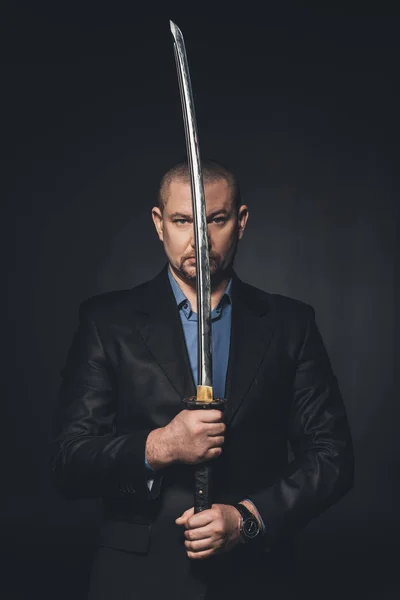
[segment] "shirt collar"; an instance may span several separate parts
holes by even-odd
[[[175,298],[179,310],[186,301],[190,306],[190,303],[184,294],[180,287],[171,273],[170,267],[168,265],[168,275],[169,279]],[[232,279],[230,279],[223,295],[221,298],[217,308],[224,305],[223,304],[227,301],[232,304],[232,294],[231,296]]]

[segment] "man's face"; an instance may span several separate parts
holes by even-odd
[[[163,242],[165,251],[172,268],[178,277],[188,283],[193,283],[196,277],[195,248],[191,191],[190,183],[175,179],[171,183],[162,215],[158,207],[153,208],[152,214],[159,238]],[[221,179],[211,183],[205,183],[204,188],[208,229],[211,279],[215,282],[222,278],[225,271],[233,262],[238,241],[242,236],[247,220],[248,212],[246,206],[241,206],[237,214],[233,205],[230,190],[226,180]]]

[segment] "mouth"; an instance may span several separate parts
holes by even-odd
[[[194,257],[188,257],[188,258],[184,260],[187,261],[194,263],[196,262],[196,258]],[[210,255],[209,259],[210,263],[214,261],[214,257],[211,257]]]

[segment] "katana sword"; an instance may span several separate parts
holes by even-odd
[[[198,368],[197,397],[184,400],[186,407],[190,409],[216,409],[223,410],[225,399],[213,399],[212,374],[212,332],[211,309],[211,286],[208,233],[203,180],[194,103],[186,51],[182,31],[170,20],[170,25],[174,43],[174,49],[183,115],[188,161],[190,174],[196,263],[196,288],[198,325],[197,329],[198,335]],[[212,504],[212,472],[210,464],[204,463],[196,467],[195,478],[194,513],[210,508]]]

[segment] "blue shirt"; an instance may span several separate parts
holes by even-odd
[[[231,279],[218,305],[211,313],[212,323],[212,371],[213,393],[215,398],[224,398],[227,368],[228,364],[231,326],[231,314],[232,310],[231,303],[232,299],[230,294],[231,286]],[[198,386],[198,366],[197,323],[198,321],[197,314],[192,311],[190,303],[183,293],[178,284],[168,268],[168,274],[171,285],[178,307],[181,320],[195,386]]]
[[[226,378],[228,364],[231,327],[232,303],[231,290],[232,280],[230,280],[224,293],[215,309],[211,312],[212,324],[212,371],[213,393],[216,398],[224,398],[225,394]],[[198,373],[197,357],[198,353],[197,342],[197,314],[192,311],[190,303],[184,294],[168,268],[168,276],[177,304],[182,325],[194,382],[197,387]],[[149,472],[155,472],[149,464],[145,455],[145,462]],[[265,525],[260,514],[259,514],[262,525],[262,531],[265,532]],[[254,505],[250,499],[245,499],[250,502]]]

